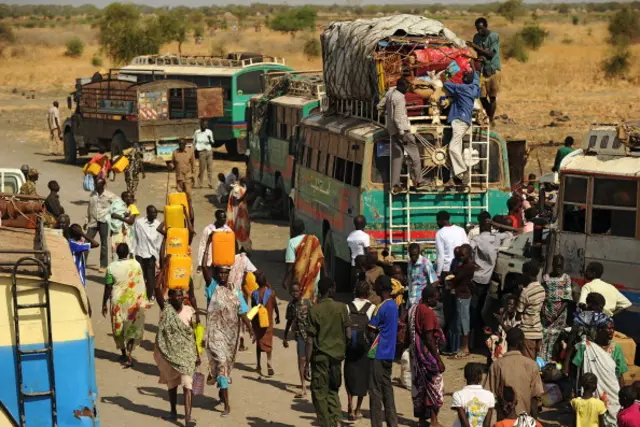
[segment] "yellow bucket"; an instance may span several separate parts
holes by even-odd
[[[119,156],[113,160],[112,165],[112,170],[117,173],[121,173],[125,171],[125,170],[129,165],[129,161],[127,157],[122,155],[123,156]]]

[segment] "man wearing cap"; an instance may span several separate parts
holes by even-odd
[[[31,168],[33,169],[29,169],[26,182],[21,186],[19,195],[37,196],[36,182],[39,177],[39,172],[35,169]]]

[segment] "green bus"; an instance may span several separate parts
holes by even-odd
[[[147,55],[134,58],[129,65],[119,70],[120,74],[136,76],[138,82],[151,81],[160,78],[188,81],[194,83],[200,88],[221,87],[223,91],[224,116],[210,119],[209,126],[213,133],[217,146],[225,145],[229,155],[244,154],[247,144],[247,120],[246,113],[248,101],[254,96],[264,92],[264,74],[271,71],[291,71],[282,58],[253,54],[236,54],[226,58],[207,56]],[[166,147],[172,151],[176,148]]]
[[[448,162],[447,147],[450,136],[450,127],[433,120],[411,122],[420,145],[424,178],[431,182],[427,187],[394,196],[389,191],[390,155],[389,136],[385,127],[365,115],[358,117],[352,112],[367,112],[367,107],[354,107],[355,101],[338,101],[338,109],[332,114],[314,114],[302,120],[295,176],[295,191],[291,199],[295,217],[305,222],[307,232],[314,234],[321,240],[328,270],[335,279],[346,277],[350,263],[350,254],[346,240],[349,233],[354,230],[353,218],[361,214],[367,219],[367,231],[373,242],[372,246],[380,250],[387,249],[397,261],[406,260],[408,243],[419,242],[433,258],[437,211],[448,210],[454,223],[464,226],[472,222],[480,211],[487,210],[493,215],[506,213],[506,200],[511,196],[512,184],[519,184],[523,178],[526,144],[523,140],[508,144],[497,134],[486,127],[472,126],[472,132],[465,137],[465,155],[470,166],[471,184],[464,190],[446,189],[441,182],[448,177]],[[341,110],[349,113],[340,115]]]
[[[313,113],[319,112],[324,95],[324,86],[321,71],[308,71],[306,72],[272,72],[265,75],[266,85],[265,94],[253,97],[250,102],[251,118],[249,134],[249,142],[250,152],[249,156],[250,176],[253,184],[263,189],[268,188],[282,196],[278,198],[284,203],[282,210],[286,219],[288,219],[291,206],[288,197],[293,187],[296,146],[296,141],[301,120]]]

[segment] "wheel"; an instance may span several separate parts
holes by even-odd
[[[291,205],[290,201],[289,196],[286,192],[284,182],[282,177],[279,177],[275,187],[281,192],[282,208],[283,215],[282,216],[283,220],[288,221],[290,220],[291,213],[290,211]]]
[[[239,154],[238,151],[238,147],[237,140],[233,139],[231,140],[226,140],[224,144],[227,152],[229,156],[236,156]]]
[[[116,156],[121,155],[125,149],[129,148],[129,143],[126,138],[124,134],[120,133],[116,133],[111,142],[111,149],[112,159]]]
[[[71,131],[67,131],[64,135],[63,141],[64,155],[64,159],[65,163],[70,164],[75,164],[77,160],[77,151],[76,142],[74,137]]]

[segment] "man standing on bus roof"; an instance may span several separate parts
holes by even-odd
[[[377,107],[379,111],[385,111],[386,115],[386,126],[391,138],[391,152],[392,156],[391,175],[391,193],[396,194],[403,191],[400,182],[400,175],[405,152],[409,155],[410,164],[411,178],[415,187],[422,187],[422,171],[421,167],[420,154],[415,137],[411,131],[411,126],[408,118],[405,95],[409,88],[409,83],[404,77],[397,81],[396,89],[390,89],[379,103]]]
[[[448,82],[443,83],[445,88],[453,98],[448,118],[453,133],[449,146],[449,151],[452,168],[452,173],[450,177],[450,184],[455,177],[462,182],[470,184],[470,177],[465,175],[467,168],[462,154],[463,148],[463,138],[472,124],[472,116],[475,99],[479,97],[480,93],[479,84],[479,77],[478,73],[472,72],[465,72],[463,78],[463,83],[459,84]]]
[[[195,175],[195,163],[193,153],[191,150],[186,149],[186,141],[182,138],[179,142],[179,148],[172,153],[172,159],[169,164],[169,168],[175,170],[176,184],[178,191],[186,193],[191,199],[191,192]]]
[[[553,172],[559,172],[562,160],[569,154],[574,151],[573,147],[574,143],[574,138],[570,136],[567,136],[564,141],[564,146],[558,149],[556,155],[553,168],[552,169]]]
[[[200,120],[200,128],[196,130],[193,137],[193,141],[195,146],[195,150],[198,156],[199,164],[199,170],[198,187],[203,188],[205,172],[206,170],[209,186],[209,188],[213,188],[212,170],[213,168],[213,146],[214,140],[212,131],[207,128],[207,120]]]
[[[475,25],[477,32],[470,46],[479,54],[481,61],[481,70],[483,78],[481,89],[481,100],[484,108],[490,120],[491,126],[495,125],[494,119],[497,107],[497,96],[499,92],[500,82],[501,77],[500,72],[501,68],[500,55],[500,39],[497,33],[493,32],[488,29],[488,22],[486,18],[482,17],[475,20]]]

